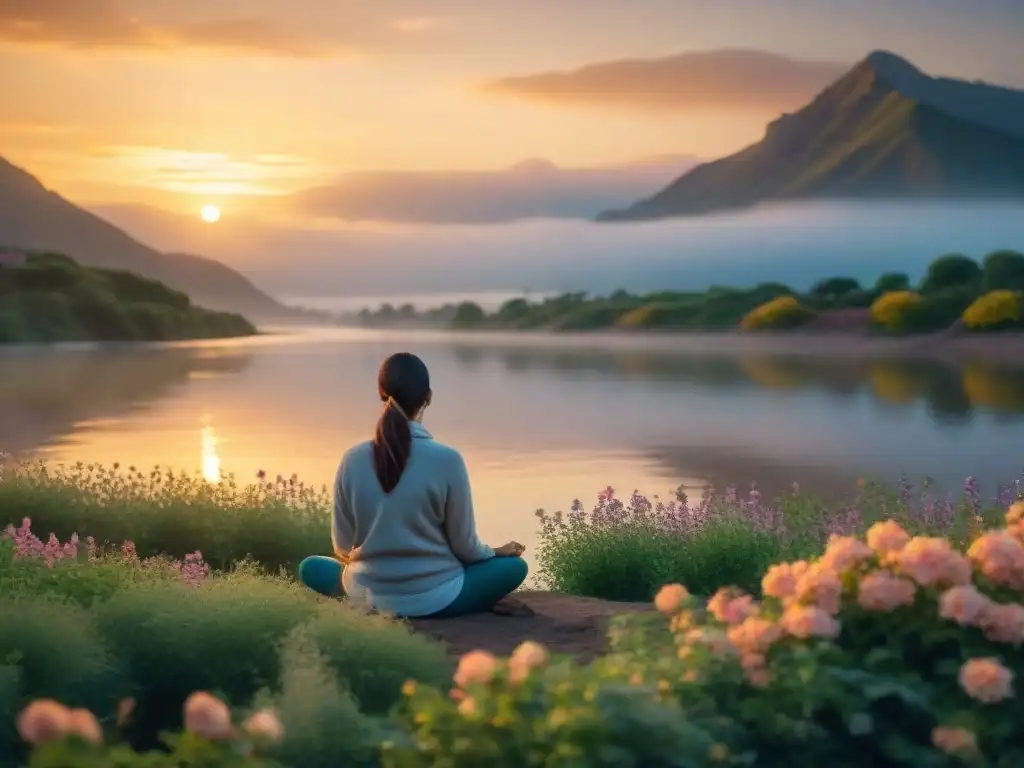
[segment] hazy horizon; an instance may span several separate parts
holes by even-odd
[[[401,303],[409,297],[495,292],[518,295],[526,288],[536,292],[684,289],[701,289],[713,284],[748,285],[764,281],[782,281],[800,290],[825,277],[840,274],[871,282],[883,271],[904,271],[917,279],[929,261],[946,252],[962,252],[977,258],[999,248],[1021,248],[1024,238],[1024,202],[830,203],[823,202],[767,206],[747,211],[633,224],[597,224],[592,222],[541,220],[472,226],[344,226],[299,230],[247,222],[235,228],[231,221],[212,229],[199,223],[134,229],[115,215],[111,219],[158,249],[199,253],[222,261],[252,278],[258,286],[280,298],[393,298]]]

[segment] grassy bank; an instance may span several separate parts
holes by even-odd
[[[239,314],[212,311],[193,305],[188,296],[161,283],[129,272],[83,267],[65,256],[54,254],[29,255],[25,264],[0,267],[0,343],[40,343],[74,341],[161,341],[244,336],[256,334],[255,327]]]
[[[1010,765],[1024,756],[1012,676],[1024,673],[1022,506],[1002,522],[1019,489],[1012,485],[987,502],[970,479],[956,498],[935,498],[906,484],[890,491],[864,483],[845,506],[827,508],[795,490],[776,501],[727,491],[692,502],[681,496],[664,503],[636,495],[622,502],[608,488],[589,511],[578,503],[564,516],[540,514],[541,575],[551,588],[618,599],[649,599],[666,615],[623,617],[612,630],[613,653],[584,667],[527,644],[509,662],[478,653],[462,658],[452,686],[445,649],[386,618],[365,616],[336,601],[320,601],[274,570],[327,547],[328,495],[287,479],[215,486],[176,474],[79,466],[63,472],[31,465],[6,466],[0,481],[0,521],[13,523],[0,538],[0,756],[5,766],[29,759],[25,739],[43,742],[32,754],[34,768],[105,766],[432,766],[615,765],[688,766],[809,764],[946,766],[963,764]],[[232,708],[236,724],[260,712],[244,729],[228,729],[216,703],[197,715],[193,691],[209,691]],[[96,729],[45,703],[22,714],[37,699],[52,699],[96,713]],[[93,742],[99,730],[105,742],[123,744],[116,753]],[[161,732],[176,732],[189,731],[160,745]],[[866,533],[869,546],[843,534]],[[54,740],[54,729],[79,734]]]
[[[648,294],[633,294],[621,289],[604,297],[571,292],[534,303],[525,298],[510,300],[491,313],[471,301],[419,311],[411,305],[395,306],[387,304],[360,312],[356,320],[371,327],[421,323],[467,329],[581,331],[611,330],[752,331],[765,329],[784,330],[817,326],[857,333],[871,332],[894,335],[936,332],[961,321],[970,329],[980,331],[1021,329],[1024,318],[1024,254],[1003,250],[988,254],[980,263],[962,254],[950,254],[934,259],[916,286],[906,273],[885,273],[868,285],[847,276],[825,277],[805,292],[774,281],[747,288],[716,286],[701,292],[662,291]]]
[[[772,500],[731,488],[706,491],[702,498],[688,499],[680,488],[672,499],[648,498],[637,492],[625,499],[606,488],[589,509],[578,499],[566,513],[539,511],[537,556],[540,586],[562,592],[623,601],[650,599],[661,584],[679,581],[701,595],[727,584],[754,590],[766,566],[788,558],[801,558],[821,550],[830,535],[862,533],[878,520],[896,519],[914,534],[944,535],[963,543],[980,527],[993,522],[1020,493],[1019,482],[983,493],[969,477],[960,495],[936,495],[926,484],[916,487],[906,478],[897,489],[864,482],[852,489],[844,503],[826,503],[796,488]],[[0,477],[0,524],[17,523],[29,516],[35,529],[65,540],[73,535],[107,546],[129,540],[140,558],[167,556],[181,560],[199,548],[213,571],[228,571],[240,562],[257,562],[265,572],[291,574],[304,556],[331,553],[329,530],[332,499],[327,487],[311,488],[296,477],[257,478],[244,484],[231,477],[213,485],[200,477],[158,467],[146,472],[135,467],[79,465],[52,468],[37,462],[8,464]]]

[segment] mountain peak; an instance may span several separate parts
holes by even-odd
[[[883,50],[876,50],[869,54],[858,66],[854,67],[854,72],[868,70],[891,88],[907,97],[914,98],[922,83],[931,79],[920,70],[907,60],[889,51]]]
[[[915,67],[912,63],[896,54],[886,50],[874,50],[863,61],[883,75],[903,76],[910,75],[922,75],[921,71]]]
[[[551,161],[545,158],[527,158],[516,163],[510,167],[510,171],[522,173],[545,173],[557,171],[558,167]]]
[[[624,210],[603,213],[602,220],[626,220],[703,213],[715,210],[746,207],[770,200],[825,199],[1024,198],[1024,92],[949,78],[932,78],[895,53],[875,50],[798,111],[787,114],[770,123],[762,141],[731,156],[699,166],[654,195]]]

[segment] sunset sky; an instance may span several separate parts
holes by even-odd
[[[363,171],[452,171],[502,168],[539,156],[566,167],[616,165],[667,154],[718,157],[759,138],[767,121],[801,104],[845,65],[880,47],[895,51],[927,71],[1024,87],[1024,2],[1016,0],[418,0],[0,0],[0,154],[77,202],[145,204],[185,213],[215,202],[228,214],[247,199],[286,194],[328,183],[340,174]],[[750,54],[674,59],[678,54],[742,48],[787,56],[751,63]],[[639,73],[614,61],[656,58]]]

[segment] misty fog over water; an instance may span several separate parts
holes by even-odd
[[[1024,249],[1024,203],[870,203],[790,205],[708,216],[631,224],[600,224],[578,221],[527,221],[506,225],[355,228],[317,231],[269,230],[249,241],[213,244],[204,252],[236,266],[278,297],[401,297],[475,292],[574,291],[605,293],[621,287],[633,291],[704,288],[714,284],[748,285],[763,281],[781,281],[803,289],[822,277],[840,274],[871,282],[883,271],[906,271],[916,280],[932,258],[947,252],[962,252],[978,258],[997,248]]]

